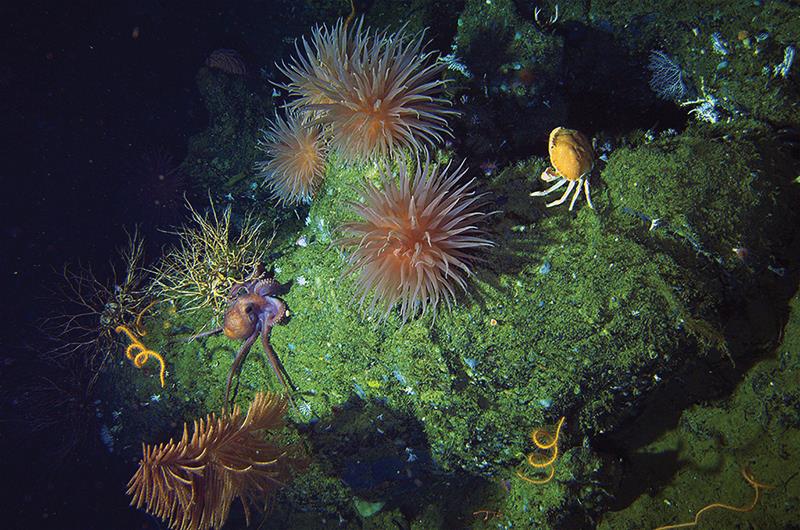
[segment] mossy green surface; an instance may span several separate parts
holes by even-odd
[[[696,126],[680,136],[663,138],[635,147],[623,147],[614,151],[602,173],[602,182],[606,186],[614,213],[622,225],[647,225],[654,238],[678,238],[687,247],[687,251],[701,253],[731,269],[742,264],[733,249],[746,246],[757,248],[767,246],[778,226],[782,206],[780,200],[781,187],[769,176],[775,176],[775,169],[763,161],[757,144],[740,136],[721,134],[708,128]]]
[[[510,0],[494,0],[490,2],[474,0],[468,0],[458,22],[458,30],[455,40],[456,47],[460,50],[471,69],[480,75],[512,70],[525,66],[536,65],[537,76],[547,80],[555,81],[561,73],[560,57],[563,45],[561,39],[540,30],[532,20],[526,20],[520,15],[514,2]]]
[[[332,156],[323,186],[312,204],[305,227],[274,249],[276,279],[291,287],[284,297],[292,317],[272,330],[271,342],[297,389],[290,419],[317,433],[310,457],[329,462],[314,473],[329,477],[315,484],[332,504],[319,510],[353,512],[352,500],[340,490],[323,493],[356,464],[335,463],[348,451],[340,440],[360,437],[358,458],[382,459],[387,453],[398,466],[408,454],[425,455],[425,473],[496,477],[482,488],[488,505],[516,525],[549,525],[578,498],[587,502],[597,495],[597,488],[577,488],[566,478],[579,472],[590,477],[602,466],[585,463],[596,456],[581,453],[580,438],[608,432],[624,421],[663,381],[703,357],[719,358],[725,349],[721,318],[722,289],[709,270],[686,268],[684,246],[652,245],[653,232],[630,225],[642,220],[621,210],[622,206],[669,219],[672,227],[702,227],[697,236],[712,252],[720,252],[746,229],[748,216],[771,194],[753,192],[745,145],[734,146],[740,157],[733,159],[726,146],[687,134],[664,142],[616,150],[596,184],[594,212],[581,199],[575,212],[544,208],[542,199],[525,197],[519,190],[533,190],[544,161],[537,159],[510,167],[486,183],[495,204],[503,204],[488,231],[497,245],[486,253],[455,307],[403,322],[392,312],[384,322],[358,308],[353,275],[346,275],[346,249],[338,248],[336,227],[354,217],[348,203],[359,200],[360,182],[378,180],[378,169],[370,164],[347,166]],[[144,382],[132,400],[163,410],[164,419],[128,436],[155,441],[178,429],[182,419],[220,408],[230,364],[240,345],[220,335],[187,343],[185,336],[209,327],[213,314],[180,314],[167,305],[147,323],[154,330],[146,339],[163,353],[168,364],[167,387],[153,400],[153,372],[120,366]],[[560,416],[566,416],[554,481],[541,486],[521,482],[514,472],[525,472],[524,455],[533,449],[528,434],[534,429],[553,425]],[[245,407],[256,390],[282,390],[263,354],[257,343],[242,370],[237,400]],[[367,502],[388,501],[387,514],[394,509],[395,486],[376,494],[377,483],[359,493]],[[286,494],[302,505],[314,488],[307,485]],[[412,489],[427,502],[434,502],[426,479]],[[380,423],[388,413],[397,429],[392,437]],[[482,508],[477,498],[472,506],[462,506],[458,518]],[[330,424],[335,436],[324,436],[315,425]]]
[[[704,528],[789,528],[797,521],[796,507],[800,501],[800,482],[796,471],[800,460],[800,422],[797,380],[800,370],[800,299],[796,296],[792,302],[792,310],[783,340],[772,355],[753,367],[730,398],[693,407],[685,411],[675,427],[640,449],[634,457],[640,467],[635,474],[650,479],[640,486],[641,496],[623,509],[606,514],[599,528],[619,530],[646,528],[692,521],[695,513],[705,506],[717,502],[739,507],[749,507],[756,492],[742,477],[741,470],[745,469],[758,482],[772,486],[761,490],[758,502],[749,513],[741,513],[720,509],[709,510],[700,517]]]
[[[538,27],[530,13],[526,18],[517,7],[519,3],[508,0],[467,0],[459,17],[452,50],[455,61],[466,66],[467,70],[451,65],[449,75],[457,79],[451,89],[456,101],[461,100],[462,122],[456,126],[460,136],[471,156],[480,162],[497,160],[500,153],[517,151],[530,153],[533,145],[567,118],[567,109],[563,89],[564,39],[545,25]]]
[[[624,2],[604,0],[592,2],[589,20],[594,25],[627,30],[616,32],[629,46],[644,54],[653,49],[663,50],[675,58],[696,92],[685,100],[704,99],[709,95],[716,98],[718,106],[729,115],[746,116],[772,123],[797,125],[800,121],[799,86],[796,63],[785,77],[775,73],[775,67],[782,63],[787,46],[797,47],[800,36],[800,7],[786,2],[716,1]],[[721,41],[728,54],[715,50],[713,40]]]

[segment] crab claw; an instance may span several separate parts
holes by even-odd
[[[543,181],[547,182],[551,182],[558,179],[563,178],[563,177],[557,174],[556,170],[552,167],[547,167],[543,172],[540,177]]]

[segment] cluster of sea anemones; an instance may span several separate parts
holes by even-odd
[[[451,134],[446,118],[457,113],[449,108],[449,102],[440,97],[446,82],[440,78],[446,65],[435,60],[435,53],[424,51],[423,34],[409,38],[403,29],[393,34],[372,32],[359,23],[350,32],[341,21],[332,28],[316,28],[310,44],[303,39],[303,52],[298,48],[298,58],[280,68],[290,81],[285,87],[296,99],[295,107],[301,106],[317,113],[317,121],[331,131],[331,145],[347,159],[362,159],[392,155],[399,149],[406,148],[417,150],[441,142],[444,135]]]
[[[402,29],[394,33],[379,33],[366,28],[361,21],[350,28],[341,20],[331,27],[319,26],[314,29],[310,40],[302,39],[296,47],[296,56],[289,63],[277,66],[288,77],[288,83],[280,85],[294,98],[286,105],[291,110],[286,120],[278,117],[270,123],[258,146],[270,159],[256,166],[279,201],[286,204],[296,204],[308,199],[319,184],[325,167],[317,161],[324,160],[326,143],[347,160],[371,159],[394,155],[402,149],[418,151],[441,142],[444,136],[451,135],[447,119],[457,113],[449,108],[449,102],[441,97],[446,81],[440,77],[446,65],[437,61],[435,52],[426,52],[422,34],[411,37]]]
[[[280,86],[293,98],[287,104],[288,119],[277,117],[258,144],[271,158],[258,166],[276,197],[282,203],[293,204],[310,199],[323,178],[325,150],[330,148],[346,161],[370,160],[379,162],[382,185],[364,184],[364,203],[353,203],[354,214],[362,220],[344,225],[340,244],[349,249],[350,272],[359,271],[358,297],[369,312],[384,317],[397,305],[404,321],[417,313],[436,312],[440,303],[451,304],[458,288],[466,289],[466,278],[472,274],[473,251],[492,245],[479,227],[488,215],[481,210],[483,196],[475,192],[475,180],[463,179],[466,171],[463,164],[454,169],[431,164],[427,150],[452,135],[447,119],[457,114],[442,96],[447,81],[441,78],[445,67],[436,53],[426,51],[422,33],[412,37],[403,29],[393,33],[372,31],[360,21],[349,27],[342,19],[331,27],[318,26],[309,39],[302,38],[296,47],[296,57],[277,67],[289,80]],[[417,162],[412,169],[398,153],[416,153]]]

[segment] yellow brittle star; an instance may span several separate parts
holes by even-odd
[[[664,530],[689,527],[697,525],[702,514],[707,511],[714,509],[720,509],[743,513],[752,511],[756,506],[760,497],[760,489],[770,489],[774,487],[770,485],[757,482],[745,467],[740,471],[743,477],[754,490],[755,494],[753,500],[749,505],[740,507],[716,502],[705,506],[696,513],[693,521],[683,523],[660,526],[654,530]]]
[[[132,360],[134,364],[137,368],[141,368],[151,356],[156,358],[160,364],[160,380],[162,388],[165,387],[165,363],[163,357],[158,353],[153,350],[147,349],[128,327],[123,325],[120,325],[115,328],[115,332],[120,333],[124,333],[131,340],[131,344],[127,346],[125,353],[128,359]],[[137,349],[140,353],[133,354]]]
[[[542,429],[536,429],[529,434],[531,439],[538,449],[543,450],[552,450],[550,457],[545,460],[537,460],[536,455],[533,451],[527,455],[526,460],[529,465],[537,470],[543,470],[549,467],[548,476],[542,479],[533,479],[526,476],[523,473],[516,471],[517,476],[521,479],[534,484],[547,484],[554,476],[555,472],[554,463],[558,456],[558,447],[557,443],[565,417],[561,417],[556,427],[554,436]],[[546,441],[542,441],[541,437],[545,437]]]

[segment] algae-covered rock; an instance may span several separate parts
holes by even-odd
[[[713,502],[747,508],[752,501],[752,509],[747,512],[713,509],[700,516],[701,523],[714,528],[734,528],[744,526],[763,528],[789,528],[796,522],[796,513],[785,507],[795,505],[800,499],[800,485],[794,484],[795,468],[787,463],[800,459],[800,418],[798,405],[800,397],[796,381],[800,371],[800,298],[795,294],[782,343],[776,349],[776,356],[764,359],[754,366],[728,398],[696,405],[684,411],[673,425],[657,438],[638,444],[621,432],[620,445],[632,451],[629,483],[633,492],[628,493],[627,501],[605,515],[598,529],[636,529],[691,522],[695,513]],[[744,478],[744,474],[760,484],[769,485],[756,493],[755,488]]]
[[[717,121],[744,116],[771,123],[798,125],[800,121],[798,66],[792,58],[796,51],[800,34],[796,21],[800,13],[800,6],[784,2],[685,2],[681,1],[624,3],[603,0],[592,2],[589,17],[590,24],[612,31],[632,49],[637,49],[645,57],[650,50],[664,50],[674,58],[683,71],[689,90],[682,102],[690,108],[697,109],[697,116],[704,121]]]
[[[538,139],[544,137],[566,117],[566,104],[560,87],[563,81],[563,39],[552,32],[536,25],[533,20],[522,18],[512,0],[483,1],[479,0],[468,0],[458,21],[458,27],[453,48],[455,64],[451,64],[451,74],[457,78],[458,85],[455,89],[460,95],[464,132],[457,135],[476,160],[496,159],[503,153],[520,151],[528,152]]]
[[[649,144],[616,149],[595,184],[597,212],[583,205],[577,213],[545,208],[542,201],[519,193],[531,189],[545,162],[537,158],[508,168],[487,183],[495,208],[502,208],[489,232],[497,247],[489,250],[453,309],[403,322],[394,312],[383,322],[363,313],[355,299],[354,277],[346,274],[345,250],[336,245],[337,227],[354,216],[348,204],[359,199],[360,182],[378,178],[373,164],[346,165],[332,156],[322,188],[312,203],[304,228],[277,248],[272,262],[278,281],[291,286],[284,296],[292,317],[272,330],[271,342],[297,390],[290,418],[302,425],[322,475],[339,477],[355,497],[389,503],[387,514],[413,494],[424,500],[434,491],[430,487],[442,473],[496,478],[493,486],[483,484],[493,503],[514,524],[559,525],[566,510],[580,520],[602,509],[603,490],[568,479],[580,475],[589,483],[614,472],[613,467],[581,442],[609,433],[642,410],[662,386],[703,361],[713,363],[730,355],[722,313],[726,297],[725,270],[729,263],[712,259],[741,238],[776,246],[772,222],[754,223],[780,196],[770,173],[759,180],[759,153],[769,153],[744,137],[708,139],[692,131]],[[241,346],[221,335],[185,344],[160,333],[151,338],[167,352],[169,395],[188,402],[193,409],[218,409],[232,356]],[[530,431],[551,426],[564,416],[553,480],[541,486],[520,480],[515,472],[526,473],[525,457],[532,449]],[[281,389],[258,344],[242,368],[237,400],[245,402],[260,388]],[[178,329],[202,329],[212,315],[161,315]],[[351,498],[339,492],[322,511],[354,511]],[[288,493],[301,504],[314,487]],[[663,219],[653,230],[643,219]],[[697,267],[697,260],[711,261],[707,267]]]
[[[331,242],[330,228],[347,216],[346,201],[354,199],[354,169],[333,164],[311,211],[305,232],[307,245],[293,249],[275,262],[279,280],[294,283],[285,297],[293,316],[287,324],[273,329],[272,342],[302,396],[298,420],[329,417],[351,400],[379,402],[418,421],[425,438],[401,448],[416,456],[429,453],[434,466],[460,472],[501,475],[518,463],[528,447],[527,433],[564,415],[568,416],[566,432],[599,433],[627,417],[654,386],[689,359],[708,354],[716,345],[699,339],[683,322],[701,315],[719,298],[719,286],[702,284],[666,254],[654,256],[650,249],[606,228],[595,213],[584,208],[576,218],[554,214],[527,225],[526,231],[508,230],[493,234],[498,245],[494,265],[480,268],[459,305],[433,319],[429,315],[402,325],[396,314],[383,323],[364,317],[353,299],[354,286],[350,277],[342,277],[343,255]],[[250,388],[266,384],[259,364],[249,361],[242,374],[242,400]],[[530,212],[509,212],[535,218],[536,203],[530,199]],[[513,174],[497,180],[511,185]],[[559,506],[559,494],[549,506]]]
[[[356,497],[353,501],[355,507],[357,511],[362,517],[367,518],[371,517],[377,513],[382,509],[386,502],[381,501],[373,502],[367,501]]]
[[[355,219],[351,203],[361,201],[361,183],[379,181],[375,163],[346,164],[332,152],[323,184],[307,211],[278,211],[266,199],[257,214],[266,221],[284,220],[266,263],[282,285],[290,316],[272,330],[270,341],[295,389],[289,418],[312,463],[281,496],[288,505],[275,511],[277,520],[321,528],[340,518],[378,527],[406,518],[419,528],[479,525],[555,528],[592,526],[623,484],[617,455],[602,445],[654,405],[675,398],[683,405],[702,393],[698,374],[732,368],[772,341],[780,321],[778,288],[792,255],[787,249],[797,232],[797,215],[790,206],[798,196],[790,145],[766,139],[769,128],[743,115],[763,117],[774,110],[774,102],[742,112],[743,87],[726,99],[733,125],[693,126],[682,132],[628,134],[614,150],[609,146],[591,179],[596,211],[579,201],[577,211],[545,207],[545,200],[529,197],[548,161],[535,157],[479,176],[495,213],[487,230],[496,246],[484,252],[453,308],[404,321],[394,311],[383,321],[358,305],[355,275],[348,274],[347,250],[338,246],[338,226]],[[572,89],[562,90],[566,59],[572,68],[592,61],[565,57],[565,38],[606,43],[619,15],[616,5],[593,3],[589,15],[574,6],[560,12],[567,26],[554,28],[542,17],[539,23],[509,0],[467,1],[459,19],[450,64],[464,117],[456,148],[469,152],[473,164],[509,149],[528,153],[567,117],[566,94],[601,93],[605,80],[587,66]],[[159,392],[148,368],[139,372],[122,361],[113,371],[127,370],[118,383],[113,430],[126,457],[133,457],[138,440],[163,440],[181,421],[221,407],[227,374],[241,344],[219,335],[188,342],[186,337],[208,328],[220,315],[174,312],[165,304],[150,317],[148,344],[162,353],[167,364],[167,388]],[[193,139],[187,163],[198,183],[214,187],[214,193],[239,191],[255,201],[261,192],[251,189],[255,135],[270,104],[249,89],[247,80],[203,69],[197,79],[210,111],[210,129]],[[258,389],[283,390],[259,344],[254,345],[236,385],[237,401],[245,404]],[[632,22],[630,39],[643,51],[669,22],[660,28],[644,13]],[[555,459],[544,470],[536,469],[537,432],[547,432]],[[378,1],[367,16],[394,16],[392,7]],[[704,88],[726,91],[721,74]],[[430,17],[430,8],[414,18],[414,25]],[[642,79],[630,79],[631,93],[642,87]],[[300,505],[311,513],[296,517],[291,510]],[[578,101],[574,115],[592,104]],[[439,152],[434,156],[441,161],[455,155]],[[791,107],[780,118],[791,123]]]
[[[221,195],[235,190],[237,185],[246,187],[252,182],[254,162],[256,158],[256,142],[259,128],[265,127],[264,117],[271,113],[272,105],[266,87],[263,82],[209,68],[201,68],[197,75],[197,85],[209,114],[209,123],[207,129],[189,139],[188,154],[183,166],[193,181],[195,186],[211,188]]]
[[[676,137],[665,137],[649,144],[617,149],[611,155],[602,175],[612,209],[620,224],[644,225],[665,246],[671,244],[664,239],[676,239],[686,245],[686,252],[704,255],[711,261],[730,269],[743,266],[742,257],[734,249],[747,247],[750,259],[771,254],[773,246],[780,245],[786,217],[792,215],[783,196],[789,183],[788,166],[765,145],[754,142],[741,133],[727,134],[696,127]]]

